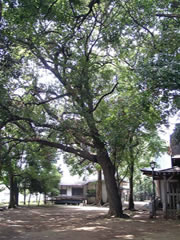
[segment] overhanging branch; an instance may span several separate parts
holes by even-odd
[[[101,97],[94,108],[92,108],[94,109],[89,112],[94,112],[97,108],[103,99],[107,96],[113,93],[118,84],[117,82],[110,92],[107,93],[102,96]]]
[[[48,103],[52,101],[60,99],[65,97],[66,96],[70,96],[70,94],[66,94],[68,93],[57,96],[53,98],[50,98],[46,100],[42,100],[39,102],[28,102],[24,104],[26,105],[40,105]]]
[[[169,14],[160,13],[156,14],[156,16],[161,17],[174,18],[180,18],[180,14]]]
[[[37,138],[36,137],[34,138],[26,139],[10,138],[10,140],[16,142],[16,141],[20,143],[21,142],[35,142],[45,146],[47,146],[62,150],[62,151],[74,154],[84,159],[88,160],[92,162],[97,162],[96,155],[91,154],[88,152],[84,150],[76,149],[70,146],[66,146],[60,143],[54,142],[49,141],[45,139]]]
[[[72,153],[78,156],[88,160],[92,162],[96,162],[96,155],[93,155],[88,152],[80,150],[81,149],[76,149],[72,147],[63,145],[64,144],[53,142],[51,142],[44,139],[35,138],[29,141],[34,142],[36,142],[40,144],[52,147],[63,150],[64,151],[70,153]]]

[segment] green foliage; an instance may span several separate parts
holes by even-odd
[[[37,143],[30,143],[24,144],[23,142],[18,144],[13,142],[1,141],[1,172],[0,179],[7,187],[11,189],[10,180],[11,176],[17,182],[19,191],[23,192],[25,189],[29,189],[30,193],[33,193],[37,192],[42,193],[56,194],[58,190],[61,175],[53,163],[56,163],[56,149],[51,149],[53,148],[42,146],[41,149]],[[17,137],[15,129],[9,129],[9,132],[6,127],[1,133],[1,137],[4,137],[3,133],[13,134],[13,137]]]
[[[31,142],[31,146],[25,147],[29,168],[33,176],[41,173],[42,168],[48,168],[48,162],[43,162],[42,158],[50,149],[37,147],[42,145],[57,148],[70,155],[65,157],[71,166],[81,174],[86,170],[93,171],[96,163],[118,169],[119,164],[127,168],[137,158],[137,165],[146,154],[149,158],[162,150],[162,145],[157,137],[156,130],[160,124],[165,123],[169,114],[176,111],[179,101],[179,30],[179,7],[174,7],[172,1],[141,1],[137,0],[127,1],[67,1],[63,0],[51,1],[24,0],[14,1],[7,0],[3,2],[1,33],[2,31],[1,43],[4,50],[0,52],[3,65],[0,75],[0,92],[2,96],[0,100],[0,126],[3,132],[3,138],[6,142],[13,141],[19,144]],[[42,179],[33,182],[33,188],[38,188],[38,182],[44,180],[42,171]],[[104,171],[112,175],[113,171]],[[34,171],[30,168],[34,166]]]
[[[137,66],[136,71],[140,80],[140,84],[142,89],[149,89],[154,90],[154,97],[159,96],[159,92],[161,95],[161,100],[166,104],[166,108],[172,107],[173,101],[179,109],[178,99],[180,83],[179,66],[179,38],[179,31],[178,31],[180,20],[179,22],[179,17],[170,17],[174,15],[178,16],[179,12],[179,7],[175,8],[170,7],[172,6],[171,1],[167,1],[166,3],[160,5],[158,11],[159,15],[164,13],[167,17],[161,17],[157,18],[156,25],[157,32],[154,33],[155,45],[153,48],[148,48],[146,53],[140,58]]]
[[[27,169],[26,173],[25,171],[26,177],[26,181],[29,181],[29,185],[28,188],[30,191],[30,193],[42,193],[47,194],[53,196],[58,194],[59,192],[60,175],[56,167],[55,166],[51,166],[51,168],[46,169],[48,168],[41,169],[41,171],[39,173],[36,168]]]
[[[83,161],[79,158],[78,157],[71,154],[63,154],[63,157],[65,162],[69,167],[70,173],[73,175],[85,176],[85,177],[95,173],[94,172],[96,171],[97,167],[98,164],[93,164],[87,160]]]
[[[150,199],[150,196],[151,198],[153,192],[152,189],[152,179],[148,177],[144,177],[143,179],[139,179],[136,181],[135,182],[134,187],[135,185],[134,190],[134,195],[137,200],[142,200],[142,201],[146,199],[146,198]]]

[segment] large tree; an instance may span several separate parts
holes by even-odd
[[[75,155],[82,160],[86,160],[100,165],[104,174],[110,207],[110,214],[117,216],[123,216],[121,200],[119,196],[115,176],[115,166],[110,154],[105,133],[101,125],[103,119],[108,116],[104,111],[101,115],[97,112],[106,102],[106,111],[111,108],[110,95],[118,96],[118,91],[126,91],[121,83],[121,88],[116,88],[122,80],[131,81],[131,74],[134,70],[138,61],[145,52],[146,47],[152,48],[157,41],[152,28],[155,22],[158,4],[151,2],[146,3],[139,1],[100,1],[92,0],[88,2],[80,0],[73,1],[61,0],[52,1],[48,0],[41,1],[29,0],[10,1],[6,0],[3,5],[2,18],[4,25],[1,33],[12,43],[10,47],[13,56],[18,56],[23,70],[20,77],[12,75],[7,82],[12,84],[5,102],[0,102],[2,116],[1,129],[6,125],[14,125],[21,133],[21,137],[17,139],[15,137],[11,139],[21,142],[30,141],[56,148]],[[160,113],[158,96],[154,99],[150,91],[145,91],[142,87],[138,90],[146,95],[148,103],[156,104],[156,115],[158,119]],[[7,89],[7,83],[3,82],[4,89]],[[129,73],[127,78],[126,73]]]

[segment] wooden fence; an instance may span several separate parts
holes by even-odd
[[[180,193],[168,193],[168,200],[167,213],[167,217],[177,218],[180,217]]]

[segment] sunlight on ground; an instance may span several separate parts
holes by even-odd
[[[14,224],[12,225],[8,225],[6,226],[13,227],[22,227],[22,225],[18,225]]]
[[[56,232],[56,233],[60,232],[64,232],[68,230],[64,229],[53,229],[52,232]],[[61,226],[60,225],[60,227],[61,227]]]
[[[13,222],[17,223],[29,223],[29,221],[21,220],[17,220]]]
[[[138,219],[135,220],[136,222],[147,223],[147,220],[136,220]]]
[[[38,214],[39,215],[40,214],[40,210],[38,209],[36,210],[31,210],[30,212],[33,214]]]
[[[86,211],[96,210],[97,211],[102,211],[103,210],[108,211],[108,208],[107,207],[103,207],[89,206],[79,206],[74,208],[77,208],[74,210],[78,210],[79,212],[79,210]]]
[[[83,211],[93,211],[91,210],[100,211],[108,211],[109,209],[108,207],[104,207],[92,206],[86,206],[82,205],[76,206],[68,205],[68,209],[70,210],[72,209],[76,211],[82,210]],[[67,209],[67,205],[56,205],[56,207],[64,209]]]
[[[175,240],[179,240],[180,232],[179,228],[180,226],[180,220],[162,220],[158,218],[154,219],[149,219],[147,212],[133,212],[133,213],[130,219],[122,218],[106,217],[106,215],[108,208],[100,208],[93,206],[56,206],[51,208],[20,208],[19,211],[5,211],[0,214],[0,222],[3,226],[0,226],[0,239],[9,240],[11,239],[42,240],[50,239],[55,240],[64,239],[75,240],[84,239],[91,240],[102,239],[107,240],[163,240],[168,239]],[[22,237],[26,235],[26,238]],[[6,238],[2,237],[6,236]]]
[[[134,239],[134,235],[119,235],[115,236],[116,238],[129,239]]]
[[[102,227],[96,226],[94,227],[84,227],[76,228],[73,230],[80,231],[82,230],[87,231],[100,230],[105,229],[109,229],[107,227],[103,227],[102,225]]]

